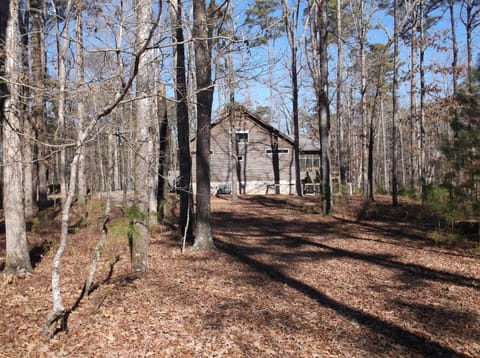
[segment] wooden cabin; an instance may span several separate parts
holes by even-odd
[[[295,186],[294,141],[259,117],[241,106],[236,106],[234,111],[233,122],[227,110],[221,114],[216,122],[211,125],[211,155],[210,160],[212,193],[227,194],[231,192],[232,174],[237,177],[238,194],[295,194]],[[196,169],[196,141],[192,140],[191,145],[193,183],[195,187]],[[308,158],[315,155],[309,147]],[[318,160],[311,163],[318,163]],[[307,166],[311,169],[311,165]]]

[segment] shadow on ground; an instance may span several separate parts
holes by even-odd
[[[315,301],[321,306],[332,310],[347,320],[361,325],[375,334],[382,337],[394,346],[399,345],[404,347],[405,351],[426,356],[462,357],[466,355],[423,334],[411,331],[399,325],[364,310],[341,302],[331,297],[320,289],[304,282],[300,279],[289,274],[289,267],[300,262],[321,262],[345,258],[391,270],[397,282],[412,289],[434,282],[472,289],[476,291],[480,290],[480,280],[475,278],[437,269],[432,269],[416,263],[406,263],[388,252],[388,247],[381,253],[376,254],[357,252],[329,244],[329,240],[366,240],[358,234],[363,231],[390,238],[383,241],[373,240],[384,245],[403,245],[403,241],[426,242],[424,237],[406,232],[392,221],[388,227],[380,225],[331,218],[305,223],[297,217],[302,215],[302,204],[289,202],[279,197],[251,197],[246,200],[256,205],[254,212],[233,213],[227,210],[216,211],[213,216],[214,226],[221,233],[216,240],[217,247],[223,252],[247,266],[254,272],[291,288]],[[420,305],[403,302],[392,302],[392,305],[399,305],[421,319],[423,315],[433,314],[438,319],[430,325],[431,329],[441,326],[444,334],[454,327],[444,324],[450,320],[474,321],[479,318],[470,312],[455,311],[443,308],[424,307]],[[290,220],[269,214],[269,209],[280,208],[291,212]],[[307,245],[314,250],[300,250]],[[480,337],[480,332],[474,331]]]

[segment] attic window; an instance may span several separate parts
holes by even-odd
[[[239,143],[248,143],[249,140],[248,131],[236,131],[236,142]]]
[[[287,148],[279,148],[277,149],[268,149],[265,151],[267,155],[268,154],[287,154],[289,153],[289,149]]]

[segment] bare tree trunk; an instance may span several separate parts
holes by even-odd
[[[8,93],[5,70],[5,56],[1,54],[0,59],[0,119],[1,123],[5,123],[5,119],[4,106]],[[4,1],[0,3],[0,51],[5,52],[5,45],[6,31],[9,14],[9,1]],[[2,161],[0,168],[0,175],[2,179],[0,185],[0,208],[3,209],[3,203],[4,191],[3,178],[4,174],[3,169],[3,155],[1,155]],[[0,133],[4,132],[3,131],[0,125]],[[3,148],[3,142],[0,147]]]
[[[34,138],[34,134],[32,126],[32,120],[26,113],[22,116],[24,117],[23,124],[23,143],[22,147],[23,151],[22,157],[24,168],[24,189],[25,211],[25,216],[26,220],[31,220],[34,215],[34,208],[35,204],[34,195],[33,182],[34,184],[33,169],[33,146],[32,139]],[[25,98],[28,96],[24,95],[23,97]]]
[[[175,93],[176,105],[177,127],[177,137],[179,153],[180,181],[178,190],[180,191],[180,220],[179,231],[182,236],[186,233],[186,240],[190,242],[193,241],[193,233],[192,226],[187,224],[188,219],[193,217],[191,206],[192,199],[191,172],[192,161],[190,151],[190,129],[189,112],[187,102],[187,89],[185,59],[185,51],[183,29],[183,8],[181,0],[171,1],[172,24],[175,35],[176,46],[175,49]]]
[[[361,0],[355,3],[349,2],[353,9],[352,13],[358,44],[358,53],[360,64],[360,97],[361,135],[361,149],[360,153],[361,167],[359,176],[362,193],[366,197],[368,197],[368,117],[367,94],[367,59],[366,55],[367,35],[370,24],[370,20],[372,16],[372,11],[368,15],[366,12],[367,3],[365,0]]]
[[[300,3],[299,0],[294,7],[293,11],[286,0],[282,0],[283,9],[285,20],[285,26],[291,53],[291,64],[290,73],[292,84],[292,113],[293,121],[294,143],[294,153],[295,175],[295,187],[297,196],[302,196],[302,189],[300,171],[300,161],[299,156],[300,152],[299,133],[298,104],[298,98],[299,94],[298,83],[297,54],[297,38],[296,33],[298,25],[299,7]]]
[[[474,31],[480,24],[480,5],[478,1],[472,0],[465,0],[462,2],[462,6],[465,10],[465,17],[463,20],[465,27],[466,42],[467,52],[467,86],[469,93],[472,93],[473,88],[474,76],[473,52],[472,35]]]
[[[61,325],[60,329],[65,330],[66,320],[66,312],[61,295],[60,282],[60,267],[63,254],[67,245],[68,237],[68,225],[70,210],[75,193],[76,187],[80,150],[85,144],[88,136],[90,135],[100,119],[108,115],[119,105],[131,88],[134,80],[139,71],[141,63],[140,59],[147,50],[147,46],[151,39],[154,30],[158,22],[158,18],[156,22],[151,22],[151,30],[147,35],[147,41],[136,49],[134,64],[129,72],[130,74],[128,81],[122,84],[121,91],[118,92],[112,102],[102,108],[98,114],[86,125],[84,129],[78,132],[78,136],[75,142],[75,148],[70,165],[70,171],[68,191],[63,202],[62,211],[60,243],[52,263],[52,287],[53,309],[48,316],[44,326],[44,332],[52,336],[56,331],[54,324],[59,321]],[[67,4],[67,19],[69,19],[71,5],[71,1],[69,0]]]
[[[318,23],[319,40],[320,70],[320,95],[318,99],[319,107],[320,133],[321,140],[322,170],[321,176],[322,184],[322,206],[324,215],[328,215],[332,208],[331,182],[330,137],[330,116],[328,94],[328,7],[327,0],[322,0],[320,3]]]
[[[77,111],[79,130],[83,131],[86,119],[84,102],[86,98],[86,95],[83,87],[85,83],[84,64],[83,41],[83,30],[82,5],[81,1],[77,1],[75,5],[76,7],[76,26],[75,30],[76,34],[76,62],[77,107]],[[84,205],[86,201],[87,190],[86,173],[85,152],[86,148],[82,147],[80,150],[78,180],[78,205]]]
[[[61,259],[66,248],[68,237],[68,227],[70,210],[74,195],[77,176],[78,164],[78,151],[75,155],[70,167],[70,186],[67,188],[66,177],[66,151],[63,145],[60,154],[60,162],[59,166],[62,201],[61,231],[60,236],[60,243],[52,263],[52,292],[53,310],[48,316],[44,326],[44,333],[50,335],[54,335],[54,324],[58,321],[63,319],[65,312],[65,308],[61,294],[60,279],[60,269]],[[58,60],[58,85],[59,95],[57,113],[60,129],[60,140],[64,139],[65,119],[65,85],[66,79],[65,60],[68,43],[67,39],[63,39],[63,43],[57,16],[56,17],[56,32],[57,48],[59,53]],[[73,2],[69,0],[66,7],[66,18],[64,28],[68,28],[70,20],[70,10]],[[54,13],[57,14],[57,8],[53,6]]]
[[[196,94],[197,112],[197,151],[196,162],[197,168],[196,175],[197,189],[197,203],[195,236],[194,249],[206,250],[215,248],[212,237],[210,219],[211,212],[210,199],[210,147],[211,111],[214,87],[211,78],[211,28],[209,28],[205,0],[196,0],[193,5],[194,24],[193,25],[193,34],[195,50],[195,57],[197,88]]]
[[[169,160],[169,146],[170,138],[167,108],[167,100],[165,92],[165,88],[163,84],[159,84],[157,100],[157,106],[159,126],[159,135],[160,139],[159,144],[159,158],[157,202],[158,204],[157,214],[159,223],[166,218],[167,212],[167,207],[169,194],[168,183],[168,174],[170,161]]]
[[[424,202],[426,193],[425,166],[425,130],[424,126],[425,120],[425,96],[426,92],[425,69],[425,63],[424,59],[425,51],[425,34],[424,23],[425,19],[424,6],[425,8],[424,0],[420,0],[419,6],[420,10],[420,21],[419,25],[420,29],[420,56],[419,60],[420,74],[420,139],[420,155],[419,174],[421,183],[422,197],[422,202]]]
[[[148,222],[149,227],[158,223],[158,184],[159,156],[160,154],[159,149],[160,145],[159,128],[159,124],[157,116],[157,104],[155,100],[159,98],[155,96],[150,101],[150,113],[148,117],[150,124],[150,135],[148,139],[148,152],[147,156],[148,166],[148,178],[149,204],[148,211],[149,215]],[[157,91],[154,85],[149,90],[150,93],[156,93]],[[150,69],[152,63],[150,59]],[[150,73],[153,73],[151,69]]]
[[[120,180],[120,165],[119,150],[118,145],[119,147],[119,140],[117,135],[113,139],[113,176],[112,181],[113,191],[117,191],[121,189]],[[118,115],[118,111],[116,111],[116,115]]]
[[[411,75],[410,92],[410,144],[409,148],[410,182],[410,188],[413,194],[415,190],[415,183],[417,179],[415,155],[417,151],[415,150],[416,144],[416,138],[417,134],[416,130],[417,114],[417,72],[418,68],[417,61],[417,32],[418,28],[417,25],[418,13],[415,11],[413,15],[413,22],[414,24],[411,30],[411,70],[410,77]]]
[[[66,21],[62,30],[60,28],[57,9],[53,1],[52,3],[54,14],[56,19],[55,23],[56,35],[56,42],[58,54],[57,62],[58,70],[58,96],[57,113],[58,123],[57,134],[58,144],[61,145],[60,153],[59,174],[61,193],[62,203],[64,203],[66,199],[68,188],[67,189],[66,166],[66,149],[64,145],[67,141],[66,134],[66,121],[65,117],[66,95],[66,69],[67,53],[69,46],[69,40],[63,36],[70,22],[69,14],[67,13]],[[69,0],[67,4],[67,11],[70,11],[73,1]]]
[[[139,212],[139,216],[133,219],[133,230],[131,230],[129,237],[129,241],[131,252],[131,270],[134,272],[146,272],[148,265],[148,228],[150,199],[149,146],[150,137],[152,134],[152,126],[150,118],[150,108],[151,102],[148,97],[149,91],[149,56],[141,56],[139,60],[139,71],[137,76],[135,116],[135,141],[134,196],[134,200]],[[136,46],[137,51],[144,46],[150,39],[149,35],[151,26],[152,15],[151,0],[138,0],[136,8],[137,19]]]
[[[367,87],[367,76],[366,59],[365,42],[362,41],[360,45],[361,81],[361,102],[362,134],[362,167],[361,171],[362,185],[362,192],[364,196],[368,197],[368,131],[368,127],[367,122],[368,114],[366,93]]]
[[[44,111],[45,65],[43,50],[44,46],[42,6],[42,0],[30,0],[31,20],[31,52],[32,90],[33,103],[32,108],[32,117],[36,141],[35,144],[36,166],[36,172],[38,176],[38,206],[40,210],[45,209],[48,203],[48,189],[46,161],[45,134]]]
[[[340,180],[341,186],[346,186],[347,182],[346,173],[346,154],[344,146],[344,134],[343,101],[343,41],[342,4],[342,0],[336,0],[336,7],[337,32],[337,67],[336,92],[337,90],[336,99],[336,108],[337,130],[337,146]]]
[[[397,131],[398,105],[397,99],[398,85],[398,13],[398,0],[394,0],[393,10],[394,24],[394,42],[393,77],[392,100],[392,144],[391,148],[392,174],[392,204],[394,207],[398,206],[397,161],[397,156],[396,149],[397,151],[396,139]]]
[[[65,323],[63,320],[65,316],[65,308],[61,294],[61,282],[60,267],[62,257],[67,245],[68,239],[68,227],[70,210],[75,192],[76,183],[78,168],[79,151],[78,148],[70,165],[70,176],[69,191],[65,194],[65,199],[62,203],[61,230],[60,237],[60,243],[52,263],[52,292],[53,308],[51,312],[48,316],[44,326],[44,333],[51,336],[55,333],[54,324],[60,320],[61,325],[63,330]]]
[[[405,156],[405,152],[404,133],[401,122],[398,128],[400,145],[400,150],[399,148],[400,156],[401,170],[402,170],[401,174],[402,182],[403,189],[406,185],[406,175]]]
[[[102,150],[101,144],[101,140],[99,137],[96,142],[97,146],[96,152],[97,154],[98,162],[99,168],[98,166],[99,171],[98,176],[99,174],[99,183],[98,181],[99,186],[98,186],[102,192],[106,192],[106,182],[105,184],[106,179],[104,167],[103,151]]]
[[[456,34],[456,21],[454,5],[455,5],[455,0],[448,0],[448,4],[450,16],[450,20],[452,41],[452,71],[453,93],[454,97],[457,93],[458,79],[458,46]]]
[[[33,271],[30,260],[26,232],[24,202],[22,151],[21,124],[19,109],[20,103],[20,90],[19,86],[20,74],[20,69],[18,65],[18,35],[19,27],[18,16],[19,2],[15,0],[10,0],[9,16],[6,27],[5,44],[5,72],[8,90],[4,105],[3,142],[3,174],[4,192],[9,194],[4,199],[5,232],[6,238],[6,259],[4,272],[16,275],[23,275]]]
[[[29,104],[26,99],[30,98],[31,88],[31,79],[28,75],[29,71],[29,17],[30,13],[29,8],[29,2],[25,2],[23,10],[19,10],[19,20],[21,44],[20,48],[21,64],[20,73],[26,73],[21,78],[19,110],[21,111],[23,135],[22,148],[23,172],[24,178],[23,182],[24,192],[24,197],[25,217],[27,221],[31,220],[34,214],[36,201],[35,202],[33,186],[34,185],[33,146],[34,142],[33,123],[33,119],[30,115]]]
[[[81,299],[89,295],[92,287],[100,256],[107,239],[108,229],[108,224],[110,219],[111,205],[111,190],[113,183],[113,175],[115,164],[115,144],[116,139],[113,134],[108,134],[107,163],[107,176],[106,180],[107,184],[106,187],[107,187],[105,203],[104,216],[101,236],[95,247],[91,263],[89,272],[85,281],[80,299]]]
[[[231,161],[230,165],[231,181],[231,191],[232,201],[235,202],[238,200],[238,178],[237,174],[238,158],[236,138],[235,105],[235,79],[233,57],[233,39],[231,39],[229,43],[228,61],[229,103],[230,139],[230,153]],[[233,37],[234,32],[233,13],[233,2],[231,2],[229,7],[230,17],[231,36]],[[269,98],[272,102],[272,89],[270,86],[270,94]],[[272,122],[271,114],[273,110],[271,106],[270,113],[270,125]],[[271,69],[269,66],[269,78],[271,81]],[[269,58],[270,62],[270,53],[268,50]]]
[[[375,130],[374,119],[376,114],[373,110],[370,115],[369,127],[368,142],[368,171],[367,175],[368,179],[368,187],[367,196],[371,201],[375,201],[375,184],[374,161],[375,160],[374,153],[374,146]]]
[[[233,78],[230,78],[230,85],[229,83],[230,95],[229,117],[230,125],[230,153],[231,161],[230,165],[231,179],[231,189],[232,201],[235,202],[238,200],[238,174],[237,170],[238,162],[238,158],[236,138],[235,105],[234,102],[234,87]],[[233,60],[229,55],[229,63]],[[230,73],[230,76],[233,76],[233,73]],[[233,64],[228,64],[233,67]]]
[[[389,185],[390,182],[388,174],[388,170],[387,151],[385,122],[384,103],[383,96],[381,93],[380,98],[380,118],[382,130],[383,164],[384,190],[388,190],[390,186]]]

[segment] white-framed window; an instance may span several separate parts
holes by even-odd
[[[239,130],[241,131],[236,131],[235,136],[236,142],[239,143],[248,143],[249,141],[249,135],[248,131],[244,130]]]
[[[276,149],[266,149],[265,152],[267,154],[287,154],[289,153],[289,149],[287,148],[280,148]]]

